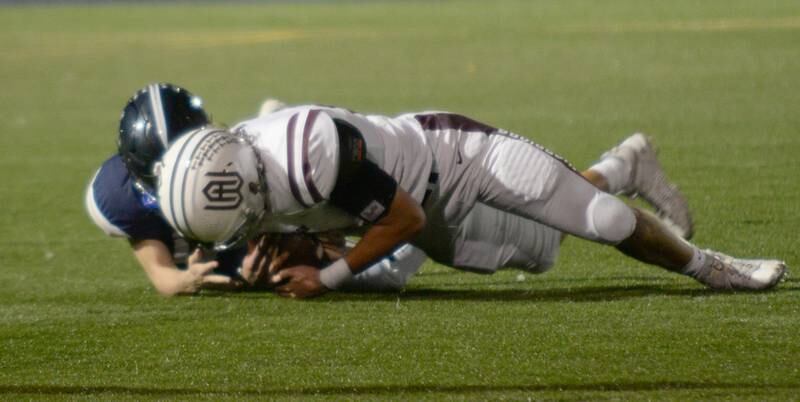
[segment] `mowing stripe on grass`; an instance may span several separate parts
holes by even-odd
[[[555,28],[552,32],[563,33],[615,33],[650,32],[727,32],[773,30],[795,30],[800,29],[800,16],[773,18],[722,19],[687,21],[668,21],[660,22],[652,21],[648,22],[642,21],[605,24],[579,25],[572,25]]]

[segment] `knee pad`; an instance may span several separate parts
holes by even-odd
[[[634,231],[636,223],[636,218],[633,210],[624,203],[615,197],[606,193],[598,192],[590,202],[587,211],[587,220],[592,231],[597,237],[599,241],[611,244],[617,244],[629,237]]]

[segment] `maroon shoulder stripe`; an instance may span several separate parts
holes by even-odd
[[[309,139],[312,127],[320,111],[316,109],[311,109],[305,123],[303,134],[302,153],[302,165],[305,184],[314,202],[322,202],[324,199],[316,187],[313,181],[312,172],[308,155],[309,149]]]
[[[294,197],[302,206],[307,208],[309,206],[303,199],[298,188],[295,175],[294,162],[294,147],[295,127],[299,113],[296,113],[290,117],[287,126],[287,150],[288,154],[287,161],[288,179],[291,192]]]

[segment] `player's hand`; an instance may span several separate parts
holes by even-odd
[[[187,260],[187,269],[185,270],[183,292],[181,293],[195,293],[201,289],[205,289],[224,290],[228,291],[237,290],[242,287],[242,282],[238,280],[224,275],[214,274],[211,272],[219,266],[217,261],[204,262],[202,251],[198,248],[191,254]]]
[[[322,232],[316,234],[322,248],[325,257],[328,262],[334,261],[344,257],[346,250],[346,240],[343,234],[337,231],[330,230],[332,231]]]
[[[247,255],[243,258],[241,275],[249,286],[253,288],[265,287],[269,287],[268,276],[277,272],[283,265],[289,256],[288,251],[281,252],[277,243],[260,244],[250,243],[248,246],[249,249]]]
[[[201,289],[204,289],[220,291],[236,291],[244,289],[245,283],[241,280],[227,275],[215,274],[207,274],[202,277]]]
[[[324,293],[328,290],[320,281],[320,270],[312,266],[304,265],[298,265],[281,270],[270,277],[270,281],[276,285],[275,290],[280,296],[295,298],[308,298],[320,295]]]

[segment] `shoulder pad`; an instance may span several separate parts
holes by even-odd
[[[328,199],[336,183],[339,165],[339,140],[334,122],[324,108],[310,107],[300,107],[288,108],[269,116],[244,123],[241,128],[252,140],[263,160],[270,194],[270,203],[273,213],[283,214],[297,212],[321,203]]]

